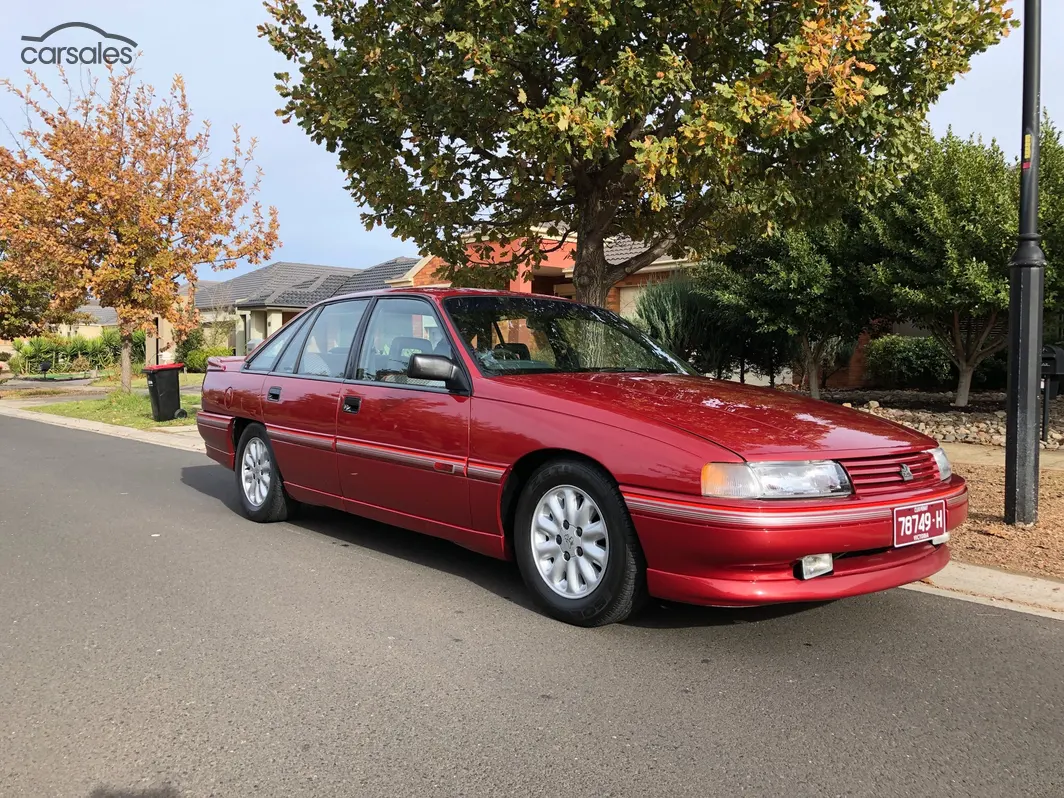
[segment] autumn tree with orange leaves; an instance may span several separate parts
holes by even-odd
[[[90,296],[117,311],[121,340],[121,388],[131,390],[131,337],[136,328],[152,328],[156,316],[168,319],[180,335],[196,324],[194,297],[200,268],[231,269],[241,260],[256,264],[268,258],[279,244],[276,208],[264,210],[256,198],[262,172],[253,162],[255,139],[245,145],[235,126],[231,154],[215,162],[209,155],[210,124],[195,125],[182,78],[177,75],[165,97],[137,79],[133,69],[109,71],[104,82],[92,77],[80,90],[61,72],[62,93],[53,93],[32,71],[24,89],[5,80],[0,84],[24,103],[27,124],[15,137],[15,148],[0,147],[0,241],[5,243],[4,270],[25,283],[51,290],[49,317],[67,316]],[[181,284],[188,284],[187,296],[180,291]]]

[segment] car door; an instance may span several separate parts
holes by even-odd
[[[368,299],[349,299],[321,306],[292,336],[262,388],[264,420],[280,471],[286,483],[300,499],[320,504],[343,507],[334,445],[337,414],[343,382],[353,342],[369,303]]]
[[[336,433],[337,462],[343,496],[352,502],[463,528],[470,524],[466,463],[468,456],[470,397],[449,392],[442,382],[408,379],[406,371],[413,353],[445,354],[455,358],[437,309],[425,298],[384,296],[376,300],[352,376],[344,383]]]

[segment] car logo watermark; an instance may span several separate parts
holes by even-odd
[[[94,45],[79,46],[50,44],[46,45],[28,45],[22,49],[21,56],[23,63],[30,65],[36,64],[51,65],[111,65],[118,64],[127,65],[132,64],[137,43],[128,37],[108,32],[94,25],[83,22],[68,22],[53,27],[40,36],[22,35],[21,40],[25,42],[44,43],[56,34],[67,29],[76,28],[83,28],[94,32],[103,38]],[[106,44],[103,39],[127,44],[122,46]]]
[[[915,478],[910,468],[907,464],[901,464],[900,469],[900,474],[903,480],[907,482],[911,481]]]

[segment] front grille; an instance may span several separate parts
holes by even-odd
[[[898,493],[930,486],[939,481],[939,472],[937,464],[929,452],[911,452],[874,458],[846,460],[840,461],[851,479],[855,494],[872,495]],[[904,480],[902,473],[902,464],[907,466],[912,475],[912,480]]]

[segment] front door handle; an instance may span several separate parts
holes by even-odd
[[[360,397],[356,396],[345,396],[343,400],[343,412],[351,414],[356,414],[360,411],[361,401]]]
[[[275,401],[275,402],[280,400],[281,390],[280,386],[277,386],[269,388],[267,396],[267,401]]]

